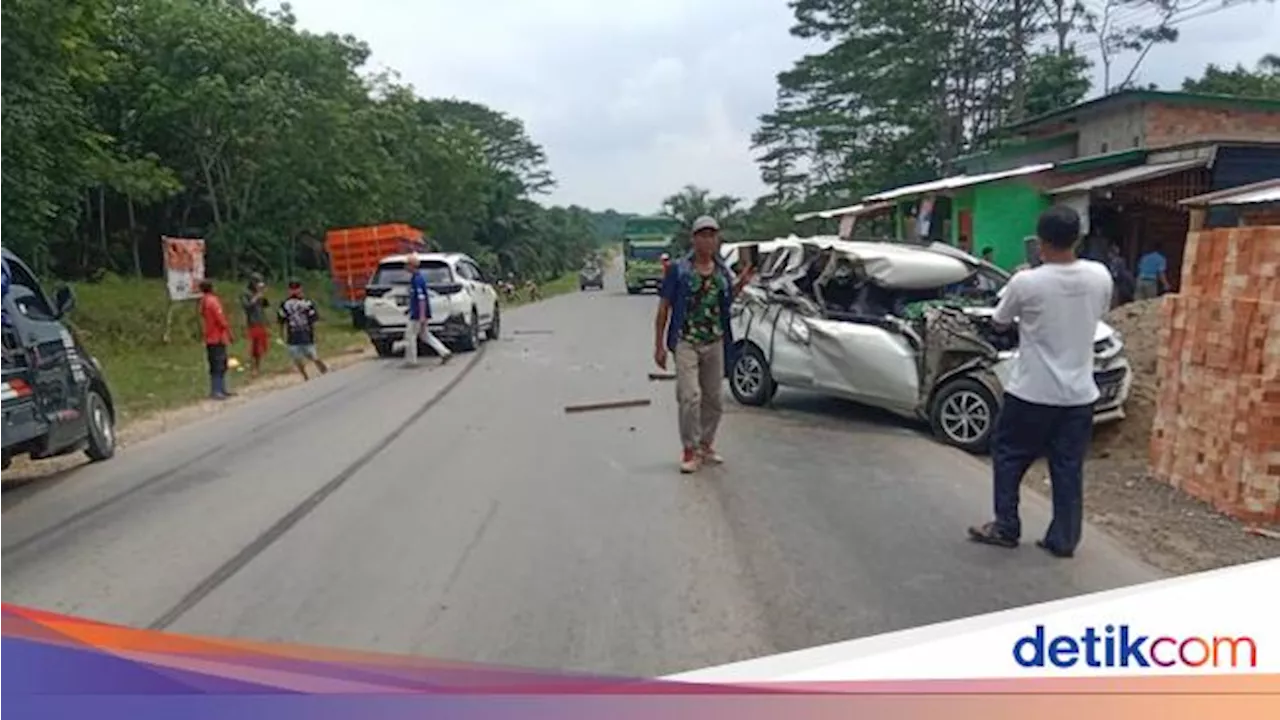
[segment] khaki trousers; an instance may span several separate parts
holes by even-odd
[[[676,390],[679,409],[679,429],[683,448],[695,448],[701,445],[712,446],[722,414],[722,383],[724,375],[724,351],[723,340],[701,345],[696,345],[681,339],[675,348]]]
[[[451,353],[445,345],[428,330],[428,319],[416,320],[410,319],[406,328],[405,343],[405,362],[412,365],[417,363],[418,353],[417,340],[419,337],[423,341],[442,359],[448,357]]]

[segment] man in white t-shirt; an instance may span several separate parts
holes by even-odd
[[[1016,273],[1009,281],[993,318],[997,324],[1019,326],[1019,350],[1008,381],[992,441],[995,521],[968,530],[971,540],[1003,547],[1017,547],[1022,533],[1018,511],[1020,482],[1029,466],[1038,458],[1047,457],[1051,472],[1053,520],[1037,546],[1058,557],[1071,557],[1081,537],[1083,521],[1083,463],[1092,436],[1093,406],[1100,395],[1093,377],[1093,343],[1097,324],[1110,307],[1113,280],[1105,264],[1076,258],[1074,249],[1080,234],[1080,218],[1074,210],[1057,205],[1045,211],[1038,220],[1041,265]]]

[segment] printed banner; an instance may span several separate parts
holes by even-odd
[[[200,297],[199,284],[204,278],[204,263],[205,241],[200,239],[162,237],[166,283],[168,295],[171,301],[194,299]]]

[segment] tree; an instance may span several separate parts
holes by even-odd
[[[1225,10],[1237,5],[1257,0],[1100,0],[1095,9],[1084,13],[1084,29],[1093,38],[1086,48],[1097,52],[1103,69],[1103,93],[1109,93],[1133,87],[1138,72],[1150,51],[1157,45],[1175,42],[1179,36],[1179,26],[1191,20]],[[1127,71],[1119,72],[1115,66],[1123,55],[1135,56]]]
[[[1200,78],[1186,78],[1182,85],[1183,91],[1265,98],[1280,99],[1280,55],[1268,54],[1259,60],[1252,71],[1239,64],[1233,69],[1227,70],[1212,64],[1208,65]]]
[[[158,274],[162,262],[159,239],[162,234],[206,237],[208,271],[236,276],[250,268],[281,276],[300,267],[323,267],[317,240],[328,227],[403,221],[425,229],[437,245],[471,252],[486,268],[540,275],[563,272],[596,240],[589,211],[579,208],[545,209],[531,199],[554,186],[543,149],[529,137],[521,120],[467,100],[424,100],[386,74],[363,76],[370,49],[354,36],[301,32],[287,3],[269,12],[251,0],[12,0],[3,6],[3,182],[6,241],[44,273],[83,278],[128,268],[135,274]]]
[[[662,214],[677,220],[682,226],[683,234],[688,235],[691,231],[695,220],[703,216],[712,216],[721,225],[722,231],[730,232],[741,227],[740,203],[741,199],[727,195],[713,196],[707,189],[687,184],[682,190],[662,200]]]

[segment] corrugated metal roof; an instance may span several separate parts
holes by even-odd
[[[1055,195],[1084,192],[1098,189],[1120,186],[1154,179],[1178,172],[1208,165],[1208,157],[1185,161],[1137,166],[1050,190],[1048,194]]]
[[[1273,179],[1213,192],[1182,200],[1179,204],[1190,206],[1232,205],[1242,205],[1272,203],[1280,203],[1280,178]]]
[[[794,222],[801,222],[815,218],[829,219],[849,215],[862,215],[889,207],[889,203],[861,203],[844,207],[798,214],[793,217]]]
[[[1053,168],[1053,163],[1041,163],[1012,169],[976,175],[958,175],[929,182],[906,186],[864,197],[864,202],[881,202],[942,191],[947,191],[1013,177],[1041,172]]]

